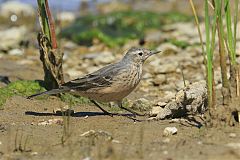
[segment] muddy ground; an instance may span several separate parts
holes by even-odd
[[[0,159],[83,159],[87,160],[94,159],[161,159],[169,160],[188,159],[209,159],[213,160],[236,159],[240,159],[239,145],[240,131],[239,127],[228,127],[210,128],[202,127],[200,128],[186,124],[172,123],[170,120],[135,122],[125,116],[116,116],[112,117],[105,115],[92,104],[88,104],[73,106],[75,113],[69,120],[52,112],[57,108],[64,107],[66,104],[55,97],[50,97],[45,100],[30,100],[19,96],[15,96],[7,100],[4,106],[4,110],[0,110]],[[19,66],[12,61],[11,58],[1,59],[1,70],[8,70],[8,76],[12,79],[41,79],[42,73],[41,69],[32,64],[32,69],[24,70],[24,65]],[[177,134],[169,136],[163,136],[163,130],[167,127],[176,127],[178,130]],[[130,97],[130,99],[141,96],[136,91]],[[69,130],[63,128],[69,126]],[[65,124],[69,121],[69,125]]]

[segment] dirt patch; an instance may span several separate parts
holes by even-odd
[[[68,159],[155,159],[240,159],[239,144],[240,131],[239,127],[204,128],[200,128],[182,125],[178,123],[171,123],[167,120],[162,121],[136,122],[126,117],[118,117],[120,116],[111,117],[104,115],[98,109],[92,105],[88,105],[74,106],[75,114],[70,118],[69,125],[69,135],[63,146],[62,142],[64,125],[61,123],[46,125],[41,125],[40,122],[46,121],[52,119],[62,119],[62,116],[58,116],[53,113],[54,108],[64,107],[65,104],[58,99],[49,97],[47,100],[29,100],[23,97],[13,97],[8,100],[4,106],[4,110],[0,112],[1,121],[0,128],[0,157],[3,159]],[[178,130],[177,134],[172,136],[164,137],[163,133],[164,127],[175,126]],[[99,134],[85,134],[91,130]]]

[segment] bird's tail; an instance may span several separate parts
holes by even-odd
[[[58,89],[54,89],[47,91],[42,92],[35,94],[32,95],[27,97],[27,99],[28,99],[42,95],[51,95],[56,94],[63,93],[67,91],[66,89],[60,89],[62,88]]]

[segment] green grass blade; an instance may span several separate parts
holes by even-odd
[[[234,42],[234,51],[236,51],[236,41],[237,29],[238,15],[238,8],[239,0],[235,0],[235,4],[234,17],[234,40],[233,38]]]
[[[45,0],[37,0],[38,2],[39,18],[41,25],[42,30],[44,34],[48,37],[49,40],[51,40],[50,31],[48,20],[46,9],[46,4]]]
[[[210,41],[210,26],[209,13],[208,4],[208,0],[205,0],[205,6],[204,4],[205,12],[205,21],[206,37],[206,46],[207,62],[207,75],[208,91],[208,102],[209,107],[212,107],[213,101],[212,102],[213,98],[213,86],[212,82],[213,78],[212,71],[212,58],[210,44],[211,46]]]
[[[233,38],[232,25],[231,14],[230,5],[230,1],[228,0],[224,0],[224,3],[226,16],[227,34],[227,38],[228,46],[230,52],[231,64],[235,65],[236,63],[236,54],[234,48],[234,42]]]

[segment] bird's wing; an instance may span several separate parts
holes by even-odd
[[[124,71],[124,66],[117,64],[112,64],[101,68],[101,69],[96,71],[81,78],[78,78],[74,80],[68,82],[62,85],[62,87],[67,87],[71,89],[83,91],[85,91],[92,88],[105,87],[111,86],[111,85],[113,82],[113,78],[121,72]]]

